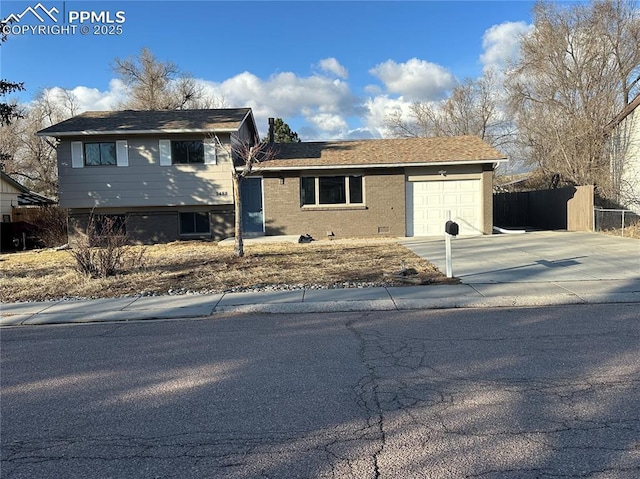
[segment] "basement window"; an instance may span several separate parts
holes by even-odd
[[[210,229],[209,214],[205,212],[185,212],[179,214],[180,220],[180,235],[206,234],[210,234]]]

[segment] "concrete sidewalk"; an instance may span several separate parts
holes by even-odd
[[[542,306],[549,305],[609,303],[640,303],[640,280],[635,279],[619,280],[556,281],[539,283],[472,283],[456,285],[439,285],[316,290],[312,289],[268,292],[140,297],[86,300],[70,300],[30,303],[0,304],[0,326],[126,321],[159,319],[204,318],[223,313],[305,313],[463,308]]]
[[[313,289],[267,292],[120,298],[77,301],[56,301],[36,303],[0,304],[0,326],[142,320],[149,319],[202,318],[221,313],[299,313],[529,306],[593,303],[640,303],[640,241],[595,233],[536,232],[523,235],[498,235],[458,238],[453,241],[454,273],[464,284],[348,289]],[[425,258],[444,271],[444,243],[443,239],[410,238],[399,241],[416,254]],[[267,241],[260,237],[254,241]]]

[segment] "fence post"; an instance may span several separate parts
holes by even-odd
[[[622,233],[622,237],[624,237],[625,218],[625,210],[623,210],[622,213],[622,225],[621,229]]]

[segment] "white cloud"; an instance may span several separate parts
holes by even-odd
[[[334,58],[327,58],[319,61],[319,66],[324,72],[331,73],[340,78],[344,79],[348,79],[348,70],[338,62],[338,60]]]
[[[352,93],[349,85],[344,81],[317,74],[303,78],[291,72],[280,73],[264,80],[249,72],[244,72],[220,83],[216,83],[199,80],[206,90],[216,97],[224,99],[225,107],[251,107],[262,135],[265,131],[268,117],[281,117],[287,122],[292,118],[300,118],[322,131],[320,135],[335,135],[338,129],[347,125],[346,117],[355,116],[359,113],[358,99]]]
[[[109,90],[103,91],[85,86],[77,86],[72,89],[66,90],[59,87],[48,88],[43,93],[53,100],[57,101],[63,105],[65,102],[65,93],[73,95],[75,102],[75,106],[79,113],[86,111],[104,111],[117,109],[119,104],[124,100],[125,96],[126,88],[120,80],[112,79],[109,84]]]
[[[346,133],[350,129],[347,118],[356,118],[365,111],[360,101],[351,91],[349,84],[342,80],[320,74],[302,77],[290,72],[281,73],[264,80],[249,72],[244,72],[219,83],[199,79],[195,79],[206,93],[222,101],[224,107],[251,107],[262,137],[266,134],[268,117],[281,117],[287,122],[296,119],[305,123],[317,131],[315,137],[324,139],[337,138]],[[73,94],[77,102],[78,113],[90,110],[106,110],[117,109],[126,96],[126,87],[120,80],[112,79],[109,85],[109,90],[105,91],[80,85],[67,91]],[[62,99],[63,89],[58,86],[47,90],[47,94]]]
[[[456,83],[455,75],[440,65],[414,58],[404,63],[397,63],[392,60],[388,60],[371,69],[370,73],[378,78],[384,83],[386,90],[390,93],[401,95],[410,101],[429,101],[443,98],[446,94]]]
[[[484,65],[484,69],[493,68],[500,72],[506,67],[509,60],[513,59],[515,60],[519,52],[520,42],[520,38],[528,33],[532,30],[533,26],[521,21],[519,22],[507,22],[490,27],[484,34],[482,44],[484,51],[480,58],[481,63]]]
[[[386,95],[380,95],[369,98],[365,103],[365,107],[367,108],[367,112],[363,120],[368,130],[376,132],[378,136],[387,137],[391,135],[385,125],[385,118],[393,113],[400,112],[404,116],[409,115],[412,102],[406,100],[402,97],[396,98],[391,98]]]
[[[342,116],[328,113],[320,113],[316,114],[310,114],[307,118],[311,124],[320,130],[334,135],[338,135],[342,132],[348,130],[348,123]]]
[[[353,92],[349,83],[342,78],[347,76],[347,72],[334,58],[327,58],[317,64],[329,74],[318,72],[304,77],[291,72],[282,72],[267,78],[261,78],[248,71],[239,74],[220,82],[195,79],[205,92],[223,103],[223,107],[251,107],[261,136],[267,135],[267,117],[282,117],[305,140],[325,140],[332,139],[388,136],[383,120],[392,112],[399,111],[406,115],[412,102],[416,100],[425,101],[440,99],[457,83],[452,73],[439,65],[416,59],[401,64],[390,60],[376,66],[370,71],[382,81],[382,85],[370,85],[365,88],[368,98],[357,97]],[[112,79],[106,92],[85,86],[77,86],[70,90],[77,100],[80,111],[117,109],[126,96],[126,87],[120,80]]]

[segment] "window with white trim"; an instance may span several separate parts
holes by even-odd
[[[182,140],[178,141],[171,141],[171,148],[172,164],[204,163],[204,145],[202,140]]]
[[[213,165],[217,164],[217,154],[214,141],[207,139],[198,139],[176,140],[160,139],[159,144],[160,166],[167,166],[185,164],[200,164]]]
[[[77,141],[71,142],[71,167],[76,168],[110,166],[126,167],[129,165],[127,140],[118,140],[116,141],[100,141],[87,142]]]
[[[115,142],[106,142],[84,143],[84,166],[112,166],[117,165],[117,156],[116,143]]]
[[[363,188],[363,177],[360,175],[352,175],[348,176],[333,176],[301,177],[301,205],[306,206],[345,205],[363,205],[364,201]]]

